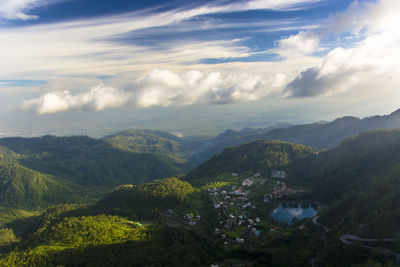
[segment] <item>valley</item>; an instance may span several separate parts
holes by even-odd
[[[371,266],[395,266],[399,264],[400,242],[399,220],[400,164],[400,130],[371,130],[348,138],[335,148],[320,150],[309,146],[274,140],[258,140],[227,148],[191,169],[193,153],[192,147],[201,146],[202,139],[185,139],[159,131],[137,130],[127,131],[100,139],[78,137],[0,138],[1,196],[0,266],[196,266]]]

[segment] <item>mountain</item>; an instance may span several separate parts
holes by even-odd
[[[210,145],[208,141],[199,138],[179,136],[163,131],[143,129],[133,129],[131,130],[122,131],[115,134],[103,137],[103,140],[109,143],[116,148],[127,151],[141,153],[151,153],[160,154],[171,158],[177,162],[182,163],[181,168],[187,171],[196,166],[194,160],[188,160],[189,158],[203,150]]]
[[[140,153],[124,151],[113,147],[105,141],[83,136],[63,137],[46,136],[37,138],[4,138],[0,139],[0,145],[7,147],[20,155],[18,162],[24,166],[39,172],[48,174],[84,185],[91,185],[114,186],[127,183],[131,183],[136,184],[159,178],[168,177],[176,174],[180,172],[180,163],[168,157],[162,155],[149,153]]]
[[[74,192],[74,186],[70,183],[57,178],[51,175],[41,173],[23,166],[18,163],[19,155],[8,149],[0,146],[0,206],[11,208],[30,208],[39,207],[48,204],[53,204],[63,202],[69,202],[74,200],[79,197]]]
[[[193,154],[188,160],[195,166],[222,152],[225,148],[233,146],[237,146],[245,143],[261,139],[256,136],[270,131],[277,128],[284,128],[290,126],[287,124],[277,124],[268,128],[244,128],[240,131],[236,131],[229,129],[215,137],[214,139],[208,140],[201,145],[202,149]]]
[[[353,234],[377,238],[390,237],[400,239],[400,231],[397,226],[400,215],[400,129],[394,130],[377,130],[363,133],[358,136],[345,139],[338,147],[322,152],[307,163],[309,166],[303,166],[294,177],[297,182],[309,185],[313,188],[313,199],[320,201],[331,207],[321,216],[321,221],[329,227],[343,234],[351,230]]]
[[[1,175],[0,194],[0,205],[15,208],[31,208],[50,204],[80,201],[87,201],[91,198],[100,196],[114,187],[123,184],[138,184],[153,180],[172,176],[182,172],[181,168],[184,164],[176,159],[162,154],[130,152],[116,148],[104,141],[83,136],[63,137],[46,136],[37,138],[0,138],[0,171]]]
[[[265,175],[270,175],[273,170],[283,170],[287,172],[291,172],[291,166],[292,162],[311,155],[317,152],[313,148],[301,145],[278,141],[259,140],[235,147],[226,148],[221,154],[214,156],[205,162],[201,164],[192,171],[187,174],[187,180],[206,179],[210,180],[223,173],[242,173],[246,172],[257,173],[259,172]]]
[[[114,147],[124,150],[134,152],[145,153],[157,153],[161,154],[174,155],[179,158],[183,156],[183,147],[185,143],[185,140],[175,135],[166,132],[155,130],[143,130],[135,129],[133,130],[128,130],[122,131],[112,135],[106,136],[102,139],[108,142]]]
[[[209,142],[213,145],[193,156],[192,161],[198,164],[206,160],[213,155],[220,153],[224,148],[238,145],[257,140],[278,140],[310,146],[316,149],[323,149],[332,148],[338,145],[347,137],[353,135],[357,135],[365,131],[377,129],[400,128],[400,109],[388,115],[367,117],[362,119],[349,116],[338,118],[330,122],[319,122],[308,124],[290,126],[286,125],[280,126],[278,125],[272,128],[262,129],[244,129],[238,132],[232,130],[228,130]]]

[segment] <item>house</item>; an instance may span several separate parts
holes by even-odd
[[[272,177],[274,178],[287,179],[288,176],[287,175],[285,171],[278,170],[274,170],[272,173]]]
[[[244,243],[244,239],[242,238],[236,238],[236,242],[239,243]]]
[[[174,214],[174,210],[172,209],[167,209],[167,213],[170,214]]]
[[[214,208],[218,209],[219,207],[220,209],[220,204],[218,203],[214,203]]]
[[[245,179],[242,183],[242,186],[248,186],[249,187],[253,185],[254,183],[254,181],[250,178]]]
[[[237,177],[239,175],[236,173],[231,173],[232,177]]]

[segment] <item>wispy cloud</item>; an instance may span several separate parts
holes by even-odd
[[[376,87],[383,86],[388,79],[398,80],[400,76],[400,35],[398,31],[400,4],[397,0],[355,2],[347,11],[331,16],[320,27],[292,19],[276,19],[263,22],[253,20],[252,25],[238,22],[222,22],[218,19],[206,19],[203,15],[260,9],[291,10],[308,7],[319,2],[314,0],[262,1],[238,1],[227,5],[211,4],[156,13],[148,10],[128,14],[60,23],[0,30],[0,58],[8,64],[0,64],[0,73],[3,77],[46,79],[57,77],[65,78],[41,87],[40,95],[23,103],[21,109],[42,114],[54,113],[69,110],[99,110],[118,107],[180,106],[185,105],[233,103],[254,101],[268,97],[308,97],[336,95],[364,85],[364,90],[372,90]],[[245,39],[230,35],[217,39],[165,39],[163,45],[149,45],[139,42],[135,42],[135,38],[166,32],[189,31],[193,19],[202,18],[196,29],[201,30],[254,27],[258,33],[286,29],[298,31],[276,41],[273,49],[255,51],[245,44]],[[263,53],[275,53],[281,56],[280,62],[228,62],[212,65],[202,64],[204,58],[224,59],[249,57]],[[95,77],[109,74],[113,79],[104,80],[98,79],[86,80],[80,85],[69,81],[69,76]],[[344,35],[348,39],[345,47],[337,47],[334,40],[330,49],[324,48],[326,39],[342,39]]]
[[[34,14],[28,14],[33,9],[42,6],[53,4],[57,2],[66,1],[64,0],[2,0],[0,3],[0,18],[8,20],[24,20],[22,21],[31,20],[35,20],[39,18],[39,16]]]
[[[183,42],[174,43],[173,46],[164,46],[162,51],[135,43],[120,42],[121,38],[131,35],[140,30],[154,29],[155,27],[176,26],[183,22],[202,15],[218,13],[260,9],[290,9],[318,2],[317,0],[260,1],[256,0],[224,5],[204,5],[189,9],[179,9],[156,13],[148,10],[125,14],[98,18],[77,20],[52,24],[0,29],[0,56],[5,64],[0,65],[0,76],[10,78],[25,78],[30,77],[47,79],[64,75],[113,75],[125,71],[131,71],[136,69],[147,70],[151,69],[155,66],[163,67],[164,64],[169,64],[168,68],[176,68],[177,65],[189,62],[195,62],[205,57],[226,58],[236,58],[249,56],[249,49],[239,44],[237,37],[228,37],[223,40],[187,40]],[[20,1],[6,1],[5,3],[19,3],[8,9],[17,12],[42,4],[48,1],[30,0],[22,0]],[[218,21],[203,24],[208,30],[218,26]],[[285,25],[285,21],[281,21],[281,25]]]

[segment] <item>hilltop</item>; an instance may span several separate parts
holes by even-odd
[[[264,175],[268,175],[274,170],[283,170],[287,172],[291,172],[291,164],[296,160],[307,157],[317,152],[313,148],[302,145],[294,144],[281,141],[277,141],[259,140],[239,146],[227,148],[220,154],[214,156],[205,162],[201,164],[192,171],[188,173],[186,179],[190,181],[195,180],[206,180],[224,173],[243,173],[247,172],[254,173],[260,173]]]

